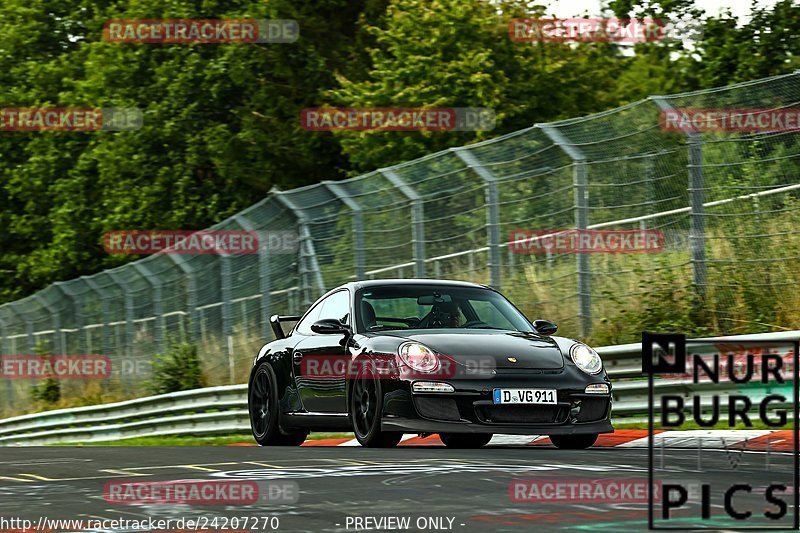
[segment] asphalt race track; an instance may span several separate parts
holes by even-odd
[[[358,447],[261,448],[253,447],[154,448],[150,447],[72,447],[4,448],[0,465],[0,515],[33,520],[34,525],[42,517],[62,519],[232,518],[208,529],[328,532],[361,531],[599,531],[637,531],[647,529],[647,504],[568,501],[514,502],[508,488],[514,480],[548,479],[564,481],[599,480],[625,482],[647,480],[647,449],[597,448],[584,451],[563,451],[548,447],[512,447],[494,446],[477,450],[459,450],[420,446],[392,449],[366,449]],[[295,482],[300,490],[295,504],[120,504],[103,497],[107,482],[129,481],[143,483],[188,480],[246,480]],[[757,488],[781,479],[791,486],[792,460],[787,454],[704,449],[701,458],[693,449],[668,449],[654,459],[661,477],[723,485],[746,482]],[[739,507],[750,507],[756,515],[771,507],[761,495],[737,497]],[[690,505],[674,515],[689,529],[699,515],[699,505]],[[397,523],[355,522],[366,517],[408,517],[410,526],[401,528]],[[723,511],[720,495],[710,505],[715,517]],[[232,517],[253,519],[247,528],[233,522]],[[277,517],[270,527],[264,527],[270,517]]]

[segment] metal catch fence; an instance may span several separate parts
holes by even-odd
[[[556,321],[562,334],[612,344],[631,340],[653,321],[689,327],[696,322],[688,309],[698,300],[702,321],[721,333],[759,332],[774,329],[798,329],[800,237],[799,135],[797,127],[703,131],[665,128],[665,114],[689,109],[724,110],[745,114],[757,109],[797,116],[800,99],[800,72],[720,88],[666,96],[655,96],[595,115],[533,126],[489,141],[448,150],[350,179],[272,193],[257,204],[217,224],[213,229],[294,233],[298,239],[293,251],[275,251],[264,245],[258,254],[226,255],[159,254],[90,276],[54,284],[29,297],[0,306],[0,355],[31,354],[41,345],[52,354],[104,354],[115,367],[111,378],[100,383],[72,382],[62,384],[62,394],[129,398],[143,395],[151,360],[174,340],[197,344],[209,385],[242,383],[256,349],[273,337],[267,319],[273,313],[297,314],[325,290],[352,279],[390,277],[428,277],[462,279],[490,284],[507,294],[528,316]],[[594,253],[530,247],[539,242],[518,236],[574,229],[657,230],[664,235],[658,253]],[[33,402],[29,380],[5,380],[0,386],[0,415],[28,411]]]

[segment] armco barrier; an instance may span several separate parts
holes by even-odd
[[[0,420],[0,446],[109,441],[137,437],[177,435],[217,435],[249,432],[250,428],[247,410],[246,384],[204,388],[136,399],[117,403],[42,412]],[[647,382],[641,372],[641,344],[634,343],[596,348],[603,358],[606,369],[614,382],[612,414],[618,419],[641,421],[647,414]],[[746,341],[793,341],[800,338],[800,331],[696,339],[731,344]],[[654,386],[661,391],[682,391],[686,393],[711,387],[718,389],[731,385],[706,383],[694,384],[684,379],[658,379]]]

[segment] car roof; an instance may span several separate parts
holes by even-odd
[[[407,285],[436,285],[460,287],[465,287],[482,288],[491,289],[486,285],[470,282],[452,280],[432,279],[417,279],[419,278],[409,279],[402,278],[400,279],[384,279],[366,280],[351,282],[336,288],[341,288],[345,287],[356,290],[362,288],[392,286]]]

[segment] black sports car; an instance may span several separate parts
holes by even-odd
[[[481,447],[496,433],[546,435],[560,448],[587,448],[594,443],[599,433],[613,432],[610,420],[611,386],[598,353],[576,340],[552,336],[558,326],[545,320],[529,321],[514,305],[491,287],[465,282],[405,279],[352,282],[332,290],[316,301],[302,317],[272,316],[272,327],[278,339],[263,346],[255,359],[249,382],[248,402],[253,435],[260,445],[300,445],[311,431],[353,431],[363,446],[386,447],[397,445],[403,433],[438,434],[445,445],[453,447]],[[283,332],[281,322],[298,321],[288,335]]]

